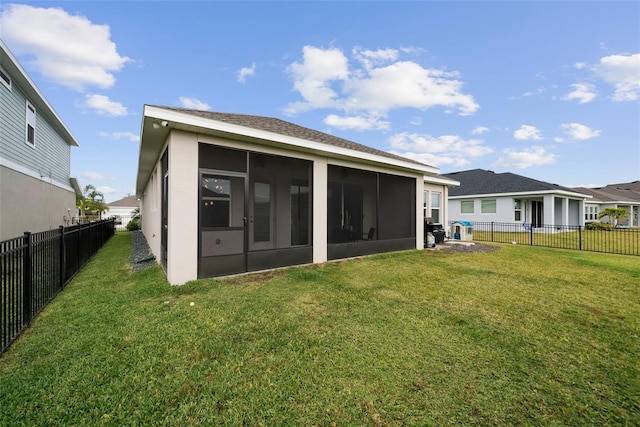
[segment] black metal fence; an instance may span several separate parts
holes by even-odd
[[[545,225],[537,227],[533,227],[528,224],[519,223],[473,222],[473,240],[478,241],[519,244],[577,250],[640,256],[640,228],[589,229],[582,226],[553,226]]]
[[[102,245],[114,235],[115,229],[114,218],[85,224],[80,224],[37,233],[26,232],[20,237],[0,242],[0,342],[2,354],[29,324],[34,317],[60,292],[73,276],[83,267]]]

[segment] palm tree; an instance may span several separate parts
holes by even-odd
[[[93,215],[97,215],[101,217],[102,213],[107,210],[107,206],[104,200],[104,195],[100,192],[92,185],[88,184],[84,189],[84,195],[76,195],[76,205],[80,213],[80,216]]]
[[[617,227],[619,221],[621,221],[628,217],[629,213],[628,211],[622,208],[607,208],[599,213],[598,218],[601,219],[606,216],[608,217],[608,221],[614,228]]]

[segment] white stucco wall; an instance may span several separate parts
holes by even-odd
[[[197,278],[198,256],[198,195],[199,189],[198,148],[198,135],[174,130],[170,134],[168,139],[169,157],[169,193],[168,216],[169,220],[167,248],[168,252],[167,277],[170,284],[181,284]]]
[[[169,194],[168,215],[169,221],[167,245],[168,253],[166,273],[169,284],[180,284],[196,279],[198,275],[198,263],[199,157],[199,143],[206,143],[309,160],[313,162],[313,228],[312,232],[313,244],[313,263],[327,262],[327,185],[329,165],[337,165],[411,177],[416,180],[416,249],[423,248],[423,236],[422,195],[425,187],[423,175],[416,173],[401,173],[390,168],[367,166],[344,160],[333,159],[309,153],[298,153],[272,147],[260,146],[253,144],[175,130],[171,130],[165,146],[168,150],[169,162]],[[152,251],[160,263],[161,256],[161,186],[162,182],[160,158],[158,158],[153,172],[146,186],[141,200],[142,228]],[[429,188],[441,192],[441,214],[446,218],[446,187],[438,184],[430,184]]]
[[[327,195],[328,163],[326,158],[318,158],[314,160],[313,169],[313,263],[321,263],[327,261],[327,211]],[[323,220],[318,220],[318,218],[323,218]]]

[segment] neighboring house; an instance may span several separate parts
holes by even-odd
[[[117,229],[124,229],[126,225],[131,219],[134,210],[140,207],[137,197],[133,196],[128,196],[107,204],[108,209],[103,216],[106,218],[111,217],[116,217],[116,225]]]
[[[584,203],[590,196],[572,189],[510,173],[496,173],[488,170],[474,169],[454,173],[444,174],[444,176],[460,182],[460,186],[450,189],[448,198],[449,216],[454,220],[477,222],[523,223],[534,227],[570,225],[571,226],[584,225]]]
[[[154,254],[164,268],[170,283],[179,284],[195,279],[325,261],[390,251],[423,248],[424,196],[438,193],[446,201],[448,185],[457,185],[455,181],[441,176],[438,169],[401,157],[274,118],[209,112],[157,106],[144,106],[136,194],[141,202],[142,230]],[[446,209],[438,205],[439,217],[446,222]]]
[[[623,220],[618,222],[618,226],[631,227],[635,227],[640,226],[640,181],[637,180],[629,183],[610,184],[603,187],[593,188],[578,187],[572,189],[593,197],[585,203],[585,222],[591,222],[598,221],[600,212],[608,208],[621,208],[629,212],[629,216]],[[608,222],[608,217],[604,216],[601,221]]]
[[[0,235],[0,241],[21,236],[25,231],[38,232],[69,224],[76,211],[76,194],[82,194],[76,178],[70,177],[71,147],[80,145],[1,39],[0,40]]]

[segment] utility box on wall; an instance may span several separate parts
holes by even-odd
[[[451,230],[450,235],[454,240],[469,241],[473,241],[473,224],[468,221],[454,221],[451,225]]]

